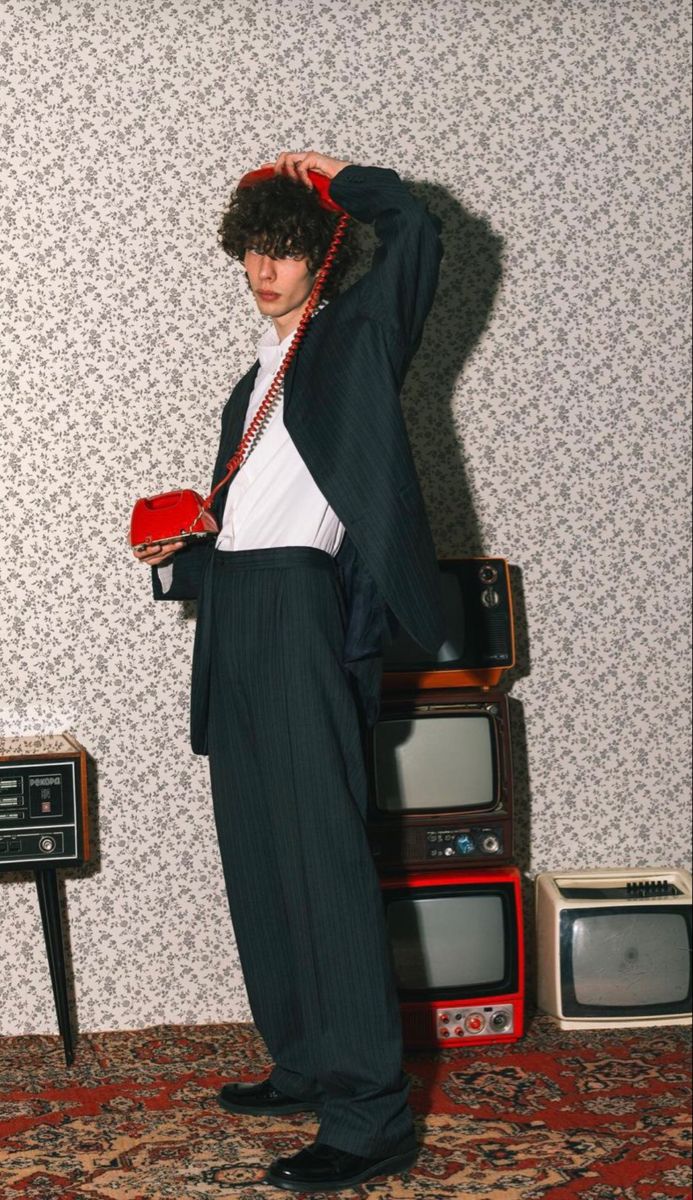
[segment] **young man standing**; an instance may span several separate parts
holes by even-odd
[[[135,555],[152,566],[156,599],[198,599],[190,725],[194,752],[208,754],[216,823],[236,941],[254,1020],[276,1064],[270,1076],[259,1084],[228,1083],[219,1100],[230,1112],[265,1114],[316,1110],[321,1116],[316,1143],[270,1165],[266,1181],[292,1191],[332,1191],[403,1170],[416,1159],[416,1142],[402,1062],[401,1025],[379,886],[365,831],[366,799],[363,734],[377,713],[383,638],[397,623],[433,653],[444,637],[437,562],[399,403],[399,391],[434,296],[441,253],[437,224],[391,170],[355,166],[312,151],[280,154],[271,179],[234,193],[220,229],[222,247],[242,262],[259,311],[272,320],[253,367],[235,388],[224,410],[214,484],[224,478],[228,461],[266,394],[302,316],[336,219],[319,204],[307,171],[327,177],[330,198],[357,220],[374,222],[378,244],[370,271],[315,311],[283,381],[283,391],[248,459],[214,499],[220,532],[215,544],[153,546]]]

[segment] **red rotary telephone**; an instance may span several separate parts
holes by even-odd
[[[318,271],[304,311],[285,356],[259,408],[227,466],[227,473],[205,499],[191,489],[180,489],[137,500],[132,511],[129,540],[133,549],[144,549],[151,545],[196,540],[219,532],[218,524],[209,510],[216,494],[241,466],[262,431],[264,420],[276,399],[281,383],[319,301],[324,284],[346,230],[349,216],[329,195],[330,178],[309,169],[308,176],[321,206],[340,215],[324,260]],[[274,166],[267,166],[244,175],[237,185],[238,189],[250,187],[274,177]]]

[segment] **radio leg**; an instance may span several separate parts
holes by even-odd
[[[66,1063],[69,1067],[74,1062],[74,1053],[67,988],[63,931],[57,884],[57,876],[55,868],[42,868],[34,871],[39,899],[39,903],[59,1029],[63,1042]]]

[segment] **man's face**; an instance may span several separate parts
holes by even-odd
[[[303,257],[275,258],[256,249],[248,248],[244,254],[243,264],[260,312],[272,318],[279,332],[288,332],[297,324],[306,301],[311,291],[315,277],[308,269],[307,259]]]

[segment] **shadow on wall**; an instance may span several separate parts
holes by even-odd
[[[430,182],[408,183],[413,193],[442,223],[443,257],[436,300],[424,330],[422,342],[408,374],[403,394],[403,406],[439,552],[468,557],[499,553],[497,547],[486,545],[475,511],[472,492],[467,477],[464,452],[454,420],[453,397],[465,364],[490,323],[502,275],[503,240],[484,219],[472,215],[444,188]],[[529,869],[531,833],[531,793],[525,720],[520,700],[510,697],[515,827],[515,863],[523,873]],[[501,682],[501,689],[508,692],[518,679],[530,673],[530,646],[521,566],[510,564],[515,634],[516,663]],[[531,899],[525,887],[527,934],[532,943]]]
[[[484,219],[470,214],[444,187],[429,183],[408,183],[414,195],[441,221],[444,252],[435,302],[426,324],[421,345],[411,366],[403,394],[403,408],[412,439],[437,545],[444,547],[446,552],[473,556],[491,552],[493,548],[484,546],[467,477],[464,454],[454,420],[453,397],[464,366],[490,322],[502,274],[502,240]]]

